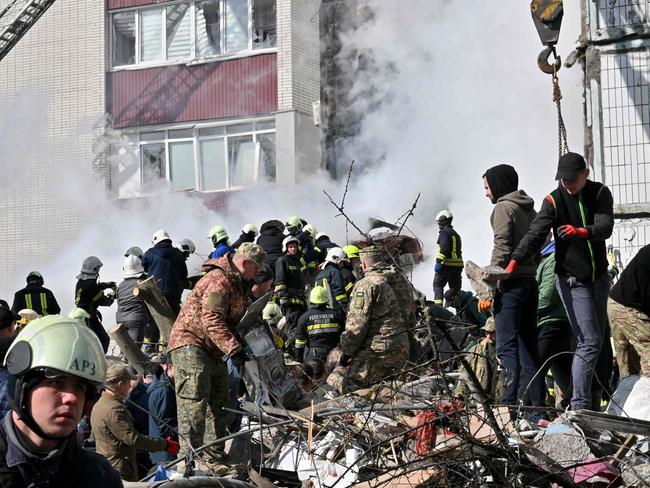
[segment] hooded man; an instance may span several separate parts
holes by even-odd
[[[537,329],[536,316],[538,300],[538,286],[535,278],[537,265],[531,256],[521,262],[519,268],[511,274],[509,278],[501,281],[494,297],[494,303],[490,300],[479,301],[479,311],[484,312],[492,306],[496,329],[496,350],[502,369],[503,390],[500,401],[502,405],[514,406],[522,396],[526,387],[530,383],[530,401],[533,406],[544,406],[544,389],[543,380],[539,375],[534,376],[540,366],[537,344]],[[485,195],[495,205],[490,220],[492,226],[494,238],[490,265],[506,268],[511,259],[511,255],[527,232],[536,215],[534,208],[534,201],[522,190],[518,190],[518,174],[511,165],[501,164],[488,169],[483,176]],[[511,416],[516,412],[511,409]]]
[[[577,345],[572,366],[573,394],[571,402],[572,409],[599,409],[604,386],[608,380],[608,347],[603,348],[609,333],[607,310],[607,300],[609,292],[609,282],[606,240],[611,236],[614,224],[612,195],[608,188],[601,183],[588,180],[589,169],[582,155],[569,152],[559,158],[556,178],[558,185],[543,201],[540,211],[527,234],[516,247],[506,270],[514,275],[544,244],[549,231],[553,230],[556,244],[555,263],[556,284],[577,341]],[[596,388],[591,389],[595,369],[598,373]]]
[[[265,264],[270,267],[271,270],[275,271],[275,263],[283,254],[283,246],[282,244],[285,237],[284,232],[284,224],[278,220],[270,220],[263,223],[260,229],[260,233],[256,240],[257,244],[262,247],[266,255]]]

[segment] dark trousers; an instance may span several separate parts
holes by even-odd
[[[538,352],[536,315],[538,299],[538,285],[534,278],[518,278],[514,277],[501,282],[499,290],[494,299],[494,314],[496,329],[496,343],[497,355],[502,367],[503,390],[500,402],[503,405],[516,405],[518,399],[523,398],[527,387],[530,403],[534,406],[542,406],[544,402],[544,384],[543,377],[536,374],[540,364]]]
[[[538,345],[540,360],[543,366],[540,376],[545,377],[549,369],[551,370],[554,382],[562,392],[563,397],[569,399],[571,396],[571,370],[573,358],[572,337],[571,325],[567,319],[543,323],[538,329]],[[559,355],[547,362],[546,361],[557,353]]]
[[[603,386],[599,386],[592,392],[592,383],[595,371],[606,372],[609,368],[603,363],[607,361],[607,354],[601,354],[608,332],[607,302],[609,290],[609,279],[607,273],[603,273],[595,282],[582,283],[571,277],[556,275],[556,284],[573,330],[577,344],[572,366],[573,393],[570,407],[574,410],[583,409],[598,409],[602,391],[607,384],[607,378],[598,378]]]
[[[433,282],[434,298],[434,303],[441,305],[443,304],[444,287],[449,283],[449,289],[455,291],[456,293],[461,290],[462,284],[462,274],[463,266],[448,266],[443,264],[441,271],[435,273]]]

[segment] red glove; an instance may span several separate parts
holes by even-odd
[[[485,313],[489,311],[492,305],[492,299],[484,299],[486,300],[479,299],[478,304],[478,309],[480,313]]]
[[[165,451],[171,454],[171,455],[176,456],[179,450],[180,446],[178,442],[174,441],[171,437],[168,437],[165,439],[167,443],[167,448],[166,446]]]
[[[561,239],[567,239],[576,237],[585,239],[588,238],[588,233],[587,229],[580,227],[575,227],[569,224],[561,226],[557,229],[558,234]]]
[[[517,261],[511,259],[508,265],[505,270],[506,273],[510,274],[514,273],[517,269],[518,268],[518,264]]]

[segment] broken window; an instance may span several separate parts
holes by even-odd
[[[226,160],[225,147],[225,139],[221,138],[218,139],[204,140],[200,142],[201,162],[201,179],[202,185],[201,190],[208,191],[222,190],[227,188]]]
[[[191,20],[189,4],[181,4],[166,7],[166,32],[167,60],[178,60],[190,58],[192,54]]]
[[[136,37],[135,26],[136,22],[135,17],[136,13],[132,11],[130,12],[116,13],[112,15],[112,62],[113,66],[117,66],[130,65],[136,62],[135,54],[136,52]]]
[[[154,143],[152,144],[145,144],[141,146],[142,176],[142,190],[143,194],[151,193],[157,191],[161,186],[166,177],[166,168],[165,143]]]
[[[276,154],[275,133],[265,133],[257,135],[258,147],[259,145],[258,168],[258,182],[275,183],[276,179]]]
[[[276,46],[276,0],[254,0],[252,16],[253,18],[253,49],[271,48]]]
[[[141,11],[140,24],[140,60],[144,62],[162,60],[163,56],[162,45],[162,9],[150,9]]]
[[[181,142],[169,142],[169,149],[170,181],[174,190],[185,190],[194,189],[195,185],[194,160],[194,146],[193,141],[183,141]]]
[[[255,181],[256,175],[256,162],[255,158],[256,148],[252,135],[248,136],[243,136],[231,137],[228,139],[229,153],[229,174],[231,187],[248,186],[252,185]]]
[[[244,0],[226,0],[225,5],[226,17],[225,15],[226,35],[226,51],[230,53],[242,51],[248,49],[248,21],[249,17],[248,8],[248,2]]]
[[[221,27],[220,0],[209,0],[196,3],[196,35],[197,57],[215,56],[221,52]]]

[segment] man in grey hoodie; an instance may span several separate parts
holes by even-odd
[[[479,311],[484,312],[491,307],[495,320],[497,335],[497,356],[501,364],[503,388],[500,404],[505,405],[516,406],[518,400],[523,398],[528,387],[530,403],[534,406],[541,406],[544,402],[544,388],[542,379],[539,375],[532,380],[540,365],[537,344],[537,330],[536,317],[538,298],[538,286],[535,278],[537,265],[532,257],[520,263],[517,269],[506,279],[500,282],[494,300],[480,300]],[[523,190],[518,190],[518,174],[512,166],[501,164],[488,169],[483,176],[485,194],[495,206],[490,219],[493,230],[494,241],[490,265],[505,268],[510,261],[512,253],[526,233],[535,217],[534,202]]]

